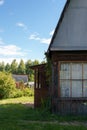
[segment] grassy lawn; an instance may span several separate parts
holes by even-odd
[[[27,97],[24,97],[22,98],[2,100],[0,102],[0,130],[45,130],[43,129],[48,130],[87,130],[87,127],[83,124],[74,124],[76,125],[70,124],[70,122],[75,121],[81,121],[79,122],[83,123],[83,121],[87,121],[87,117],[86,116],[84,117],[66,116],[60,116],[52,114],[49,113],[43,110],[37,110],[29,107],[29,106],[23,104],[27,102],[28,103],[29,99],[32,103],[33,102],[33,98]],[[68,124],[66,123],[67,121],[68,123]],[[27,99],[28,98],[28,101]],[[62,123],[64,124],[61,124]]]
[[[0,104],[14,104],[23,103],[21,104],[30,103],[34,103],[34,97],[32,96],[30,97],[24,97],[16,98],[12,99],[14,98],[8,99],[6,99],[0,100]]]

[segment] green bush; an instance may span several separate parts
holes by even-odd
[[[13,97],[15,98],[22,97],[24,95],[22,90],[18,89],[16,89],[16,91],[14,93]]]
[[[29,96],[34,96],[34,92],[33,89],[27,88],[22,89],[24,90],[18,89],[17,88],[15,92],[14,90],[14,94],[13,97],[15,98],[25,96],[31,97]]]
[[[33,89],[28,88],[24,88],[26,89],[23,89],[23,95],[26,96],[34,96],[34,92]]]
[[[16,89],[15,81],[13,79],[11,74],[4,72],[0,72],[0,99],[5,98],[10,98],[14,96],[14,93]]]
[[[0,99],[7,98],[13,98],[25,96],[33,96],[34,94],[34,93],[33,89],[29,88],[25,88],[21,89],[22,88],[18,89],[17,90],[16,85],[14,79],[13,79],[11,74],[9,73],[4,72],[0,72]]]

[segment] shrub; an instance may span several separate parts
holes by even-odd
[[[22,97],[24,95],[22,90],[18,89],[16,89],[16,91],[14,93],[13,97],[15,98]]]
[[[28,88],[24,88],[26,89],[23,89],[23,95],[26,96],[33,96],[34,94],[34,93],[33,89]]]
[[[14,93],[16,89],[15,81],[13,79],[11,74],[4,72],[0,72],[0,99],[5,98],[9,98],[13,97]]]
[[[27,88],[22,89],[24,90],[18,89],[16,89],[15,93],[14,91],[14,96],[13,97],[15,98],[25,96],[31,97],[29,96],[34,96],[34,92],[33,89]]]

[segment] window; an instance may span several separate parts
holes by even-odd
[[[79,63],[71,62],[73,63],[69,62],[60,62],[60,91],[61,97],[87,97],[87,63]]]
[[[41,89],[41,78],[40,74],[39,69],[36,69],[36,81],[35,85],[36,83],[35,88],[39,89],[40,87]]]

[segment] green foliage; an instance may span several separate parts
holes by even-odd
[[[22,97],[24,95],[22,90],[20,89],[16,89],[16,91],[14,93],[13,97],[15,98]]]
[[[33,65],[38,65],[39,63],[39,61],[38,60],[34,60],[33,63]]]
[[[25,96],[29,97],[34,96],[34,90],[30,88],[25,88],[23,89],[16,89],[16,91],[14,93],[14,98],[16,98],[24,96],[27,97]]]
[[[0,72],[0,98],[8,98],[13,97],[15,89],[16,89],[15,82],[12,77],[11,74],[3,72]]]
[[[17,59],[15,59],[10,63],[12,64],[7,63],[6,66],[4,62],[0,62],[0,71],[2,72],[6,71],[4,72],[8,72],[14,74],[27,74],[29,78],[29,81],[34,81],[34,72],[31,68],[31,66],[35,65],[39,65],[37,64],[41,63],[37,60],[32,61],[30,60],[26,61],[26,63],[23,63],[25,62],[21,59],[19,63],[15,60]]]
[[[30,70],[30,66],[32,66],[32,62],[33,61],[29,60],[25,63],[26,69],[26,74],[30,74],[31,68]]]
[[[20,64],[19,62],[17,73],[20,74],[25,74],[25,64],[23,60],[21,58]]]
[[[59,116],[58,115],[54,115],[49,113],[47,116],[46,112],[44,116],[41,115],[41,111],[36,109],[29,108],[27,105],[19,104],[7,104],[1,105],[0,103],[0,130],[45,130],[43,129],[48,130],[87,130],[87,126],[86,122],[87,118],[87,116],[85,116],[86,118],[85,118],[82,115],[81,119],[83,119],[84,118],[84,122],[78,122],[79,116],[77,120],[71,120],[73,118],[70,116],[70,120],[68,121],[67,120],[67,115],[66,118],[62,116],[63,120],[64,121],[61,121]]]
[[[17,74],[17,70],[18,64],[16,61],[16,59],[14,59],[11,64],[11,71],[13,74]]]
[[[4,62],[1,62],[0,65],[0,71],[4,71],[5,70],[5,66]]]
[[[33,81],[34,79],[34,71],[30,68],[33,64],[31,60],[29,60],[25,63],[26,69],[26,74],[29,75],[29,81]]]
[[[8,62],[5,67],[5,71],[7,72],[11,72],[11,66]]]
[[[30,88],[26,88],[24,89],[23,90],[23,96],[30,96],[28,97],[33,96],[34,96],[34,90]]]
[[[14,79],[13,79],[11,74],[9,73],[4,72],[0,72],[0,99],[7,98],[15,97],[16,99],[16,97],[29,96],[33,96],[34,94],[34,93],[33,89],[29,88],[26,88],[23,83],[22,81],[20,84],[20,88],[18,89],[17,90],[16,85]]]

